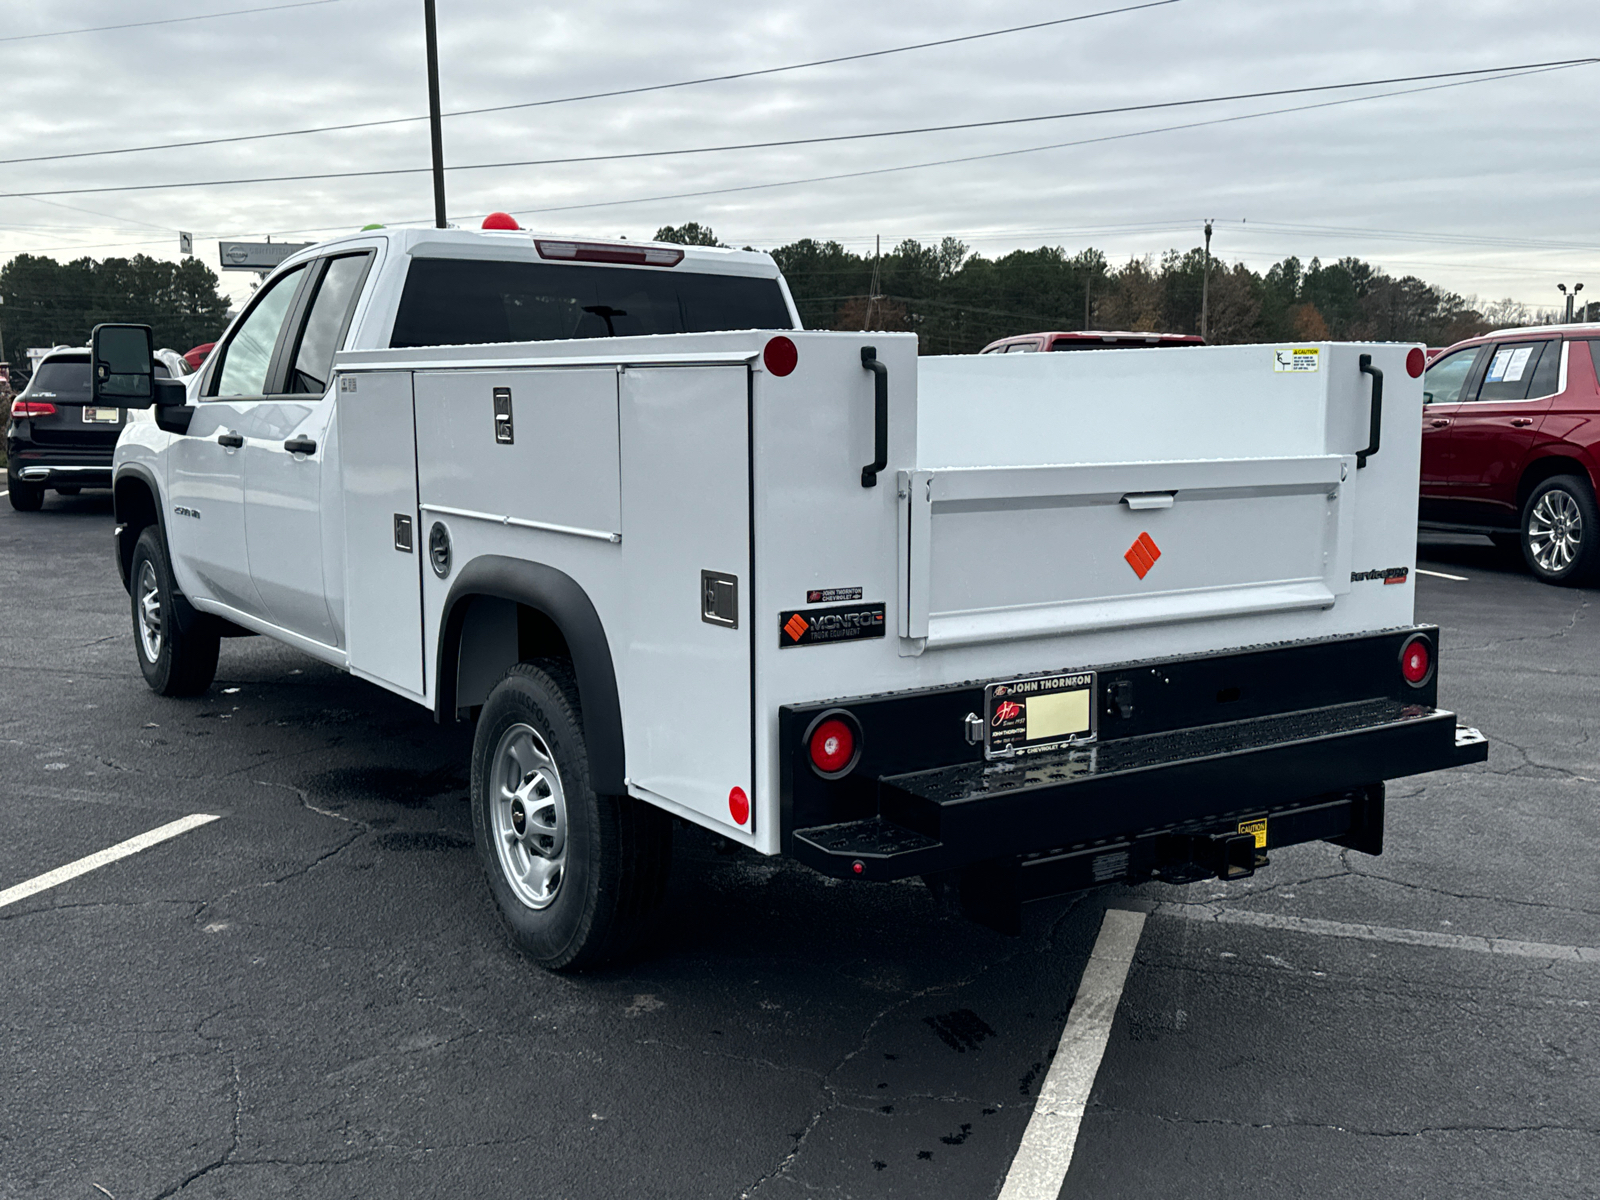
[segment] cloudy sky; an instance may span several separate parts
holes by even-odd
[[[494,208],[517,212],[524,225],[576,234],[647,237],[660,225],[700,220],[730,243],[768,247],[809,235],[855,248],[955,235],[986,256],[1043,244],[1102,247],[1113,260],[1198,245],[1203,220],[1216,219],[1215,253],[1261,270],[1283,256],[1359,257],[1464,293],[1553,307],[1557,282],[1600,281],[1600,204],[1593,127],[1600,64],[1445,87],[1434,81],[797,146],[449,172],[450,219],[472,226]],[[197,254],[215,268],[218,238],[316,239],[372,222],[430,222],[427,173],[221,185],[220,180],[427,167],[427,122],[53,161],[14,160],[426,115],[422,0],[47,0],[0,0],[0,198],[0,260],[16,253],[177,255],[177,230],[194,232]],[[1591,0],[1175,0],[1156,7],[869,59],[635,95],[445,118],[445,161],[458,166],[677,150],[1018,118],[1600,55],[1600,5]],[[1100,12],[1139,0],[807,1],[545,4],[498,0],[438,0],[443,109],[449,113],[770,68]],[[224,284],[239,296],[253,277],[232,273]],[[118,30],[67,32],[141,21],[168,22]],[[198,186],[91,191],[172,182]]]

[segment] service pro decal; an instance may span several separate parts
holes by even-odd
[[[1277,373],[1314,373],[1320,370],[1320,347],[1289,347],[1274,349],[1273,369]]]
[[[829,608],[779,611],[779,648],[886,637],[886,607],[882,603]]]
[[[1384,585],[1399,584],[1404,584],[1408,578],[1411,568],[1404,566],[1381,569],[1351,572],[1351,583],[1362,582],[1381,581]]]

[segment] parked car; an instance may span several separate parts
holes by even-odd
[[[39,511],[46,491],[52,489],[61,495],[77,495],[83,487],[111,487],[113,453],[127,413],[121,408],[82,406],[90,390],[90,362],[88,348],[60,346],[41,358],[27,386],[14,398],[6,428],[7,488],[11,507],[22,512]],[[155,368],[158,378],[174,377],[171,352],[161,351]],[[77,398],[79,405],[59,404],[55,401]]]
[[[1453,345],[1430,364],[1425,372],[1419,522],[1422,527],[1487,534],[1502,546],[1519,548],[1534,576],[1547,583],[1569,585],[1594,581],[1600,574],[1600,519],[1595,500],[1600,473],[1600,323],[1500,330]]]
[[[1166,346],[1202,346],[1206,344],[1203,338],[1195,335],[1125,331],[1091,331],[1044,332],[1012,336],[992,342],[981,350],[980,354],[1127,348],[1144,348]]]

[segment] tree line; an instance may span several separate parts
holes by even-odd
[[[1438,288],[1414,276],[1395,277],[1355,256],[1329,263],[1288,257],[1262,273],[1212,257],[1208,266],[1202,247],[1111,263],[1100,250],[1044,247],[986,258],[953,237],[935,246],[908,239],[881,255],[853,253],[837,242],[803,239],[770,251],[786,277],[804,323],[810,328],[906,330],[917,332],[921,353],[970,354],[999,337],[1045,330],[1119,329],[1146,332],[1199,333],[1203,290],[1207,294],[1207,338],[1215,344],[1309,340],[1398,340],[1443,345],[1499,327],[1528,323],[1538,315],[1511,299],[1488,304]],[[709,227],[693,224],[658,229],[655,239],[686,244],[721,245]]]

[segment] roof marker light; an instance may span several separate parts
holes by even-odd
[[[487,230],[515,231],[521,228],[515,219],[508,213],[497,211],[491,213],[483,220],[481,228]]]
[[[684,253],[681,249],[653,246],[635,246],[562,240],[535,239],[535,245],[542,258],[561,261],[576,261],[672,267],[682,261]]]

